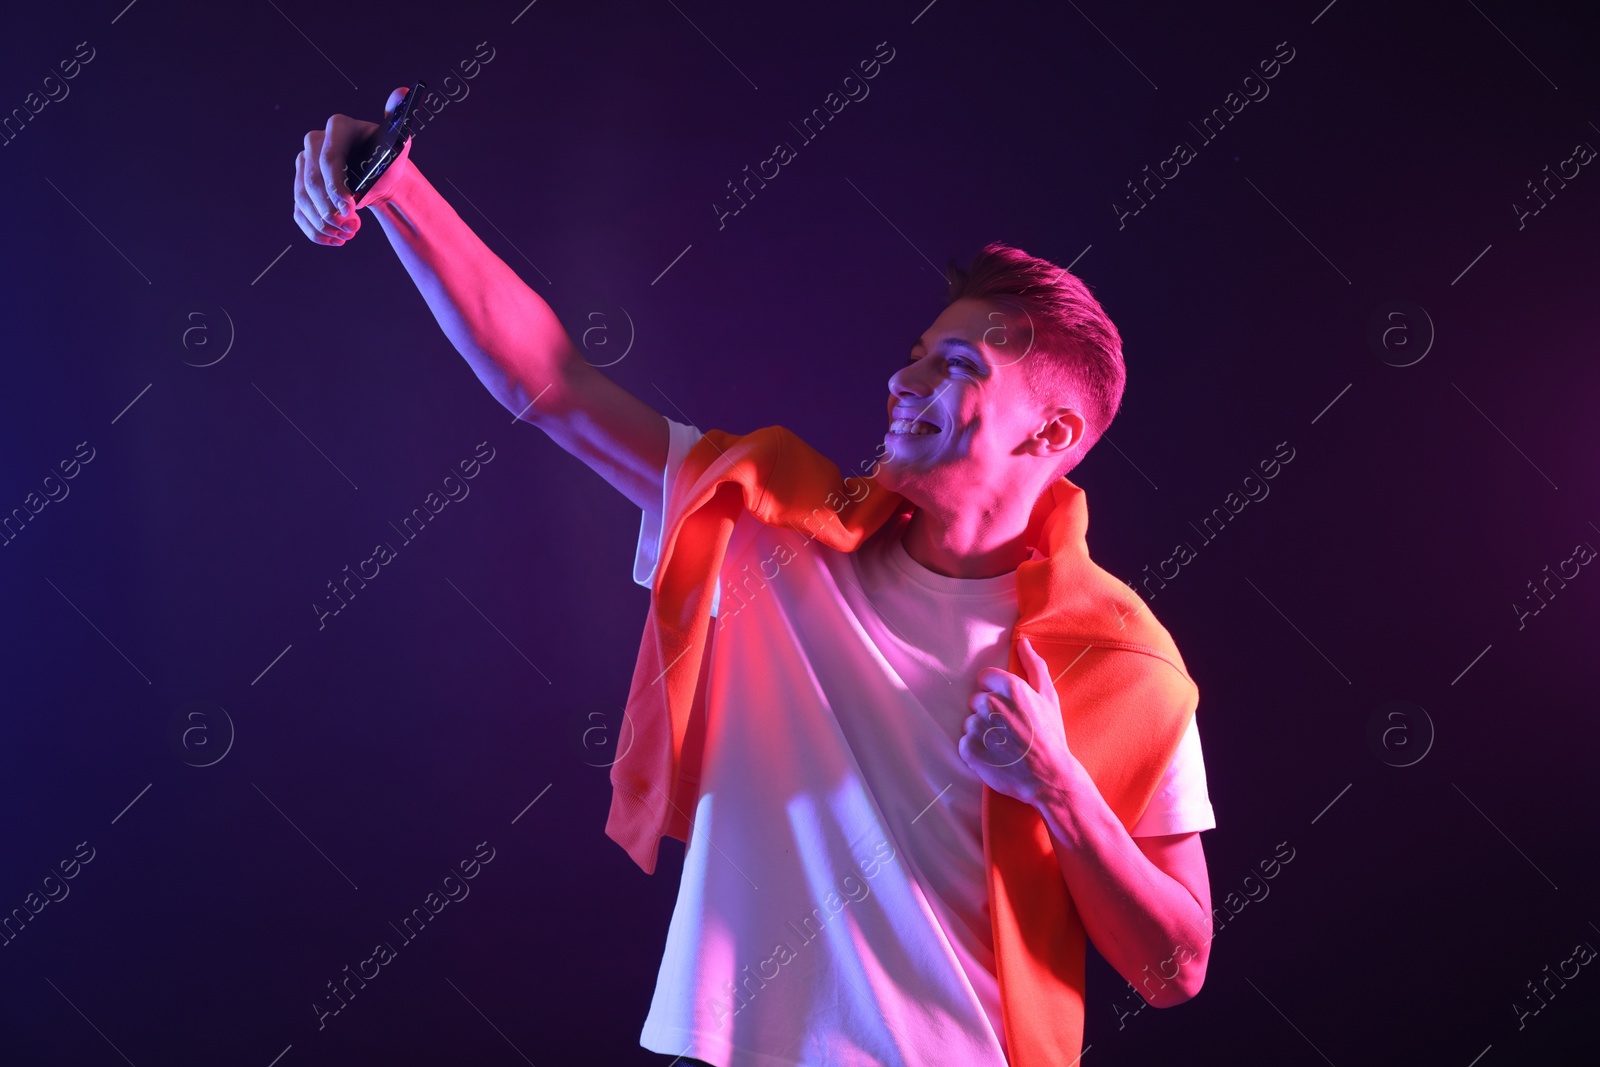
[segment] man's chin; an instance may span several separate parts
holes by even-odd
[[[886,455],[878,461],[876,472],[876,480],[886,489],[906,495],[906,490],[922,481],[928,472],[926,461],[920,461],[916,458],[897,453],[892,439]]]

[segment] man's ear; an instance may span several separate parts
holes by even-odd
[[[1029,448],[1032,453],[1043,457],[1054,456],[1059,457],[1079,445],[1085,435],[1086,424],[1081,414],[1074,409],[1064,407],[1045,412],[1045,419],[1040,428],[1029,440]]]

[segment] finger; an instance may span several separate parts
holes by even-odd
[[[975,679],[977,685],[982,690],[1010,695],[1013,685],[1018,679],[1016,675],[1007,669],[998,667],[985,667],[978,672]]]
[[[992,735],[994,730],[980,725],[962,736],[958,743],[958,750],[964,750],[969,763],[981,762],[985,766],[994,767],[996,763],[997,745],[1003,745],[1003,738]]]
[[[324,189],[334,214],[341,215],[349,213],[353,200],[344,178],[345,163],[354,139],[352,135],[340,121],[344,116],[330,116],[325,130],[318,162]]]
[[[385,118],[388,119],[399,108],[410,91],[410,87],[402,86],[395,89],[387,99],[384,110]]]
[[[353,231],[346,231],[338,226],[325,222],[316,208],[312,205],[309,195],[305,190],[302,183],[298,189],[294,207],[297,222],[303,221],[303,227],[313,239],[324,238],[338,238],[341,242],[353,235]],[[318,243],[328,243],[326,240]]]
[[[321,231],[319,223],[315,222],[306,215],[304,208],[297,204],[294,210],[294,220],[305,235],[315,243],[334,246],[341,245],[348,239],[344,237],[326,235]]]
[[[297,202],[315,229],[324,236],[347,239],[354,235],[354,228],[349,225],[352,219],[335,219],[324,215],[324,208],[318,206],[314,201],[314,191],[320,188],[320,170],[312,158],[307,157],[304,164],[304,172],[301,183],[304,191],[304,199]]]
[[[293,217],[296,224],[312,243],[323,244],[332,244],[335,239],[324,237],[317,230],[306,218],[302,210],[298,206],[294,209]]]
[[[319,221],[333,215],[332,207],[326,184],[322,175],[319,161],[322,154],[326,138],[323,131],[311,131],[306,134],[303,150],[303,160],[302,181],[307,198],[311,216]]]
[[[306,186],[307,164],[307,154],[303,149],[296,159],[296,170],[294,184],[294,206],[297,213],[302,215],[316,227],[320,227],[321,223],[320,213],[311,199],[311,195]]]
[[[293,222],[300,228],[307,238],[313,241],[317,241],[317,235],[304,218],[303,213],[298,203],[292,209]]]
[[[351,235],[337,228],[329,226],[316,217],[308,215],[305,208],[297,204],[294,210],[295,221],[307,235],[318,243],[333,244],[341,244],[349,240]]]
[[[969,701],[969,708],[975,715],[980,716],[987,720],[993,717],[997,709],[1011,710],[1012,706],[1005,697],[990,690],[980,690],[975,692]]]
[[[1020,704],[1023,690],[1029,688],[1027,681],[1016,673],[1002,668],[985,668],[985,672],[992,671],[992,674],[980,673],[981,687],[984,691],[990,692],[1014,704]]]
[[[992,736],[999,739],[996,743],[1005,743],[1005,739],[1013,736],[1031,738],[1034,728],[1033,722],[1028,713],[1004,698],[990,694],[976,713],[986,745]]]
[[[1054,692],[1054,684],[1050,677],[1048,665],[1043,658],[1033,647],[1030,640],[1026,637],[1019,639],[1018,646],[1019,657],[1025,670],[1025,678],[1034,689],[1048,699]]]

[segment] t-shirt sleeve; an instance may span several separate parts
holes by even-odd
[[[659,556],[666,506],[673,481],[687,454],[703,435],[696,427],[678,422],[665,416],[669,430],[669,448],[662,481],[662,506],[657,516],[641,511],[641,522],[633,569],[633,582],[648,589],[652,587]],[[715,616],[720,605],[720,583],[712,600],[711,614]]]
[[[1175,834],[1214,829],[1216,824],[1207,788],[1205,769],[1196,719],[1192,716],[1189,725],[1151,801],[1130,834],[1135,837]]]

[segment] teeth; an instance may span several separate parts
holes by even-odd
[[[918,435],[929,434],[938,432],[938,428],[924,421],[901,418],[893,420],[890,427],[890,433],[909,435]]]

